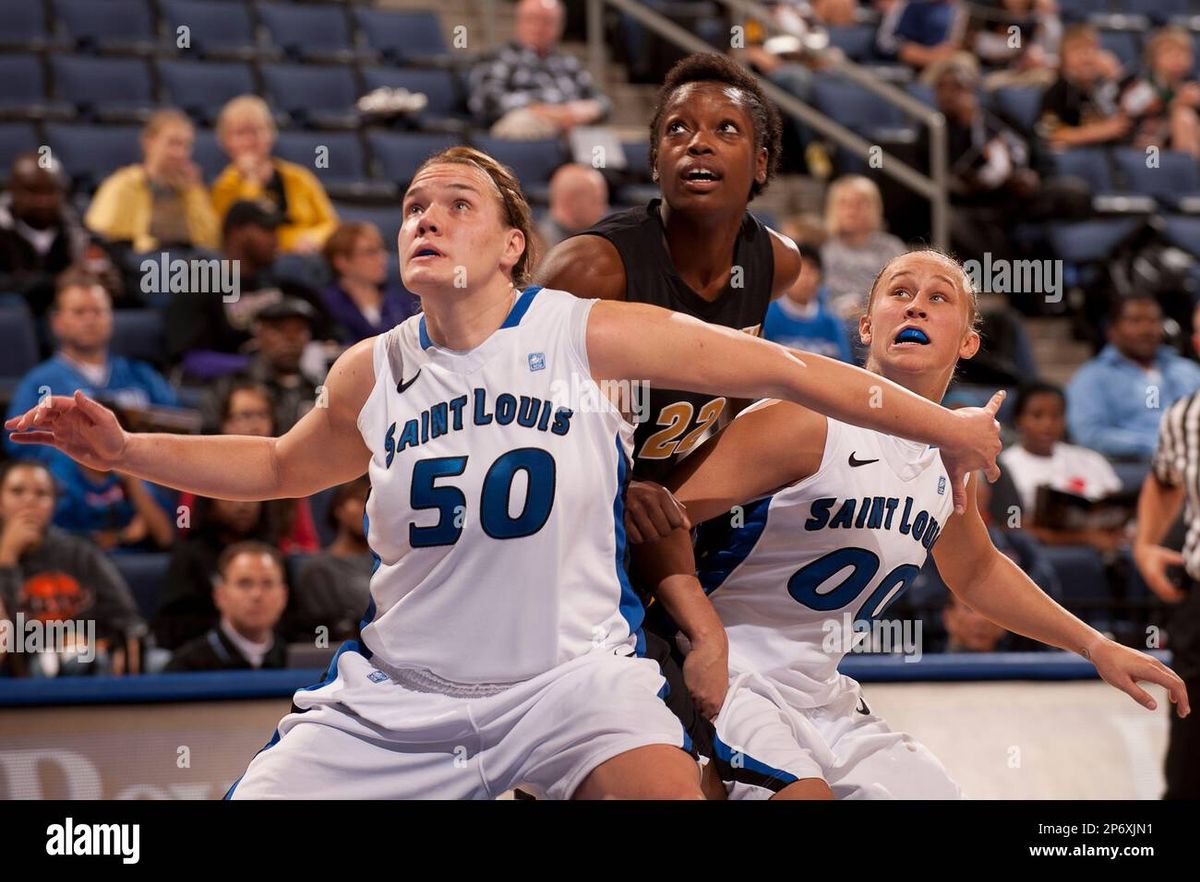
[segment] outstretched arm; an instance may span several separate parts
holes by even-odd
[[[305,496],[364,474],[371,456],[357,428],[357,418],[375,380],[371,350],[374,338],[367,338],[343,353],[331,368],[325,384],[325,406],[312,408],[287,434],[278,438],[233,435],[219,436],[194,436],[166,433],[130,433],[123,430],[110,410],[77,391],[73,397],[55,396],[5,423],[14,443],[51,445],[91,468],[116,471],[179,490],[215,498],[252,501]]]
[[[1092,662],[1103,679],[1153,711],[1156,706],[1153,698],[1137,685],[1137,681],[1154,682],[1166,688],[1181,718],[1190,712],[1186,687],[1176,674],[1156,659],[1110,640],[1080,620],[1049,597],[1013,562],[994,547],[976,507],[975,480],[973,476],[968,487],[969,506],[966,515],[951,517],[932,552],[942,577],[954,593],[987,618],[1007,629],[1055,647],[1078,653]]]
[[[983,468],[992,480],[1000,474],[995,461],[1000,450],[999,427],[994,415],[1004,397],[999,392],[985,408],[964,408],[952,412],[878,375],[817,355],[805,355],[803,361],[782,346],[653,306],[601,301],[592,308],[587,329],[587,348],[593,376],[598,381],[620,379],[644,381],[657,386],[719,395],[788,400],[847,423],[939,446],[954,487],[956,509],[966,505],[962,484],[966,473]]]

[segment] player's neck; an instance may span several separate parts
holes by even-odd
[[[877,374],[935,403],[940,403],[944,397],[952,375],[953,368],[935,375],[928,371],[910,372],[894,369],[885,369],[870,357],[864,367],[867,371]]]
[[[435,296],[421,298],[426,324],[426,330],[432,342],[442,348],[457,351],[466,351],[476,348],[500,328],[520,293],[507,278],[502,278],[482,289],[450,289]]]
[[[734,212],[687,214],[673,210],[663,201],[660,210],[665,230],[666,246],[677,274],[700,294],[717,282],[724,282],[730,274],[736,241],[740,231],[745,208]]]

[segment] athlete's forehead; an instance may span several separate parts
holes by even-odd
[[[429,195],[430,193],[445,190],[461,193],[470,193],[480,197],[487,191],[498,192],[490,177],[481,170],[474,166],[458,163],[434,163],[424,168],[415,176],[404,195],[404,201]]]
[[[940,255],[931,253],[905,255],[895,260],[883,276],[884,283],[889,285],[907,279],[915,282],[924,279],[941,282],[957,292],[961,291],[965,293],[967,285],[964,273],[954,262]]]
[[[749,117],[749,108],[745,93],[738,87],[730,84],[714,81],[694,81],[682,85],[673,92],[665,108],[664,117],[705,111],[726,113],[733,112]]]

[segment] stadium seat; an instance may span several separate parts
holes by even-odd
[[[113,325],[110,349],[113,354],[133,359],[155,363],[162,362],[165,351],[163,313],[156,309],[121,309],[113,311]]]
[[[247,64],[239,62],[210,62],[164,60],[159,62],[159,74],[168,103],[183,110],[200,124],[214,124],[221,109],[227,101],[240,95],[256,93],[256,86],[252,70]]]
[[[303,166],[315,174],[333,199],[382,198],[395,196],[396,185],[385,181],[371,180],[368,174],[365,154],[357,133],[349,132],[280,132],[276,142],[276,155]],[[315,164],[323,158],[327,159],[327,166]]]
[[[152,11],[148,0],[52,0],[57,22],[79,49],[104,53],[123,52],[152,53],[160,47],[155,31]]]
[[[394,182],[402,188],[408,184],[417,168],[429,155],[454,145],[458,140],[449,135],[418,133],[378,132],[368,132],[368,143],[383,178]]]
[[[45,119],[68,119],[74,116],[75,110],[67,103],[49,101],[42,61],[34,54],[0,55],[0,119],[40,120]]]
[[[389,252],[395,253],[398,233],[403,221],[402,209],[397,205],[366,205],[350,203],[336,203],[335,208],[341,221],[359,221],[373,223],[379,230]]]
[[[229,159],[220,146],[215,131],[207,129],[196,129],[192,152],[194,161],[200,166],[203,178],[210,185],[221,172],[229,163]]]
[[[264,51],[258,42],[250,12],[251,4],[223,2],[219,0],[161,0],[160,6],[164,23],[169,33],[177,38],[180,27],[186,27],[190,45],[187,51],[208,58],[251,58],[261,55]]]
[[[470,119],[461,96],[461,91],[455,74],[450,70],[383,67],[368,67],[363,70],[365,92],[380,88],[402,88],[427,95],[428,103],[424,110],[411,117],[417,128],[461,134],[469,127]]]
[[[904,127],[909,124],[908,116],[895,105],[856,84],[835,76],[818,76],[814,85],[813,102],[817,109],[858,134],[866,136],[880,129]]]
[[[1049,154],[1049,163],[1057,175],[1067,175],[1079,178],[1086,182],[1094,195],[1113,193],[1114,189],[1111,161],[1107,150],[1099,147],[1085,147],[1053,152]]]
[[[538,201],[547,201],[549,181],[555,170],[568,160],[559,141],[555,139],[516,141],[489,136],[481,136],[473,139],[473,145],[513,170],[526,194],[532,199]]]
[[[132,58],[95,58],[84,56],[55,55],[51,59],[51,69],[58,96],[73,105],[81,115],[103,122],[126,122],[143,120],[156,105],[150,70],[145,60]]]
[[[905,90],[913,97],[931,109],[937,109],[935,92],[933,86],[923,83],[910,83]]]
[[[355,128],[359,122],[359,115],[354,106],[361,92],[350,67],[316,66],[293,64],[266,64],[262,69],[264,82],[278,109],[285,112],[303,126],[319,128]]]
[[[1137,218],[1094,219],[1069,223],[1052,223],[1047,225],[1047,235],[1057,257],[1070,263],[1085,264],[1100,261],[1112,254],[1123,240],[1131,236],[1144,225],[1144,220]]]
[[[996,90],[993,97],[996,109],[999,114],[1025,134],[1032,133],[1039,115],[1042,97],[1042,89],[1038,87],[1007,87]]]
[[[831,45],[841,50],[850,60],[859,62],[871,59],[874,55],[874,50],[876,35],[876,29],[869,25],[851,25],[827,28]]]
[[[140,161],[139,128],[132,126],[50,124],[46,127],[48,144],[63,164],[66,171],[83,191],[90,192],[108,175],[122,166]]]
[[[258,7],[259,16],[273,43],[280,47],[288,58],[298,61],[351,61],[358,57],[352,38],[348,19],[344,8],[336,5],[298,5],[274,3],[260,3]]]
[[[38,51],[47,48],[61,45],[62,41],[49,29],[44,3],[27,0],[0,0],[0,19],[3,23],[0,33],[0,50]]]
[[[1055,571],[1063,591],[1062,602],[1065,607],[1086,621],[1100,625],[1106,624],[1109,613],[1107,608],[1113,601],[1112,590],[1107,580],[1100,555],[1092,548],[1081,546],[1051,546],[1043,545],[1040,549]]]
[[[1190,0],[1130,0],[1117,0],[1117,6],[1122,12],[1147,16],[1157,25],[1167,24],[1172,18],[1190,16],[1195,10]]]
[[[1110,0],[1060,0],[1059,7],[1062,16],[1065,20],[1073,22],[1084,21],[1091,15],[1104,14],[1112,11],[1112,6]]]
[[[336,486],[319,491],[308,498],[312,519],[322,548],[327,548],[336,537],[336,531],[327,523],[327,516],[332,500],[333,495],[336,490]]]
[[[4,340],[4,345],[0,347],[0,379],[14,383],[22,377],[38,363],[37,333],[33,318],[27,307],[22,304],[0,307],[0,340]]]
[[[138,552],[114,554],[108,556],[128,585],[141,615],[148,620],[153,618],[156,613],[165,584],[171,557],[170,552]]]
[[[1163,236],[1168,242],[1187,251],[1193,256],[1200,259],[1200,218],[1188,216],[1167,216],[1164,223]]]
[[[1192,157],[1186,153],[1165,150],[1158,153],[1156,167],[1149,166],[1146,151],[1131,149],[1117,149],[1113,154],[1116,164],[1129,190],[1153,197],[1160,205],[1168,207],[1180,206],[1181,200],[1194,200],[1200,197],[1200,168]]]
[[[448,62],[451,56],[436,12],[423,10],[399,11],[375,9],[357,6],[353,12],[358,28],[365,37],[367,44],[387,61],[394,64]]]
[[[22,153],[36,150],[43,143],[34,125],[28,122],[5,122],[0,124],[0,180],[7,181],[9,170],[15,158]]]
[[[1140,69],[1141,55],[1141,48],[1139,35],[1133,31],[1121,30],[1101,30],[1099,34],[1103,48],[1113,53],[1127,70],[1134,71]]]

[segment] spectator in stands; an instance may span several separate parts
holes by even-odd
[[[321,299],[327,314],[334,325],[334,333],[341,342],[348,345],[386,331],[420,310],[419,299],[397,286],[385,285],[389,255],[379,231],[374,224],[362,222],[347,222],[340,225],[324,244],[323,254],[335,281],[321,293]]]
[[[272,390],[260,381],[246,376],[238,376],[220,381],[214,397],[217,402],[215,431],[220,434],[277,437],[277,417]],[[266,503],[269,508],[282,510],[276,519],[288,528],[277,544],[283,554],[316,552],[319,548],[319,539],[314,523],[308,498],[298,498],[293,500],[277,500]],[[179,496],[179,505],[190,511],[195,504],[195,495],[185,492]],[[180,526],[180,535],[187,535],[191,528]]]
[[[1056,545],[1087,545],[1102,553],[1114,550],[1123,540],[1124,529],[1076,531],[1059,530],[1041,526],[1035,521],[1036,499],[1038,487],[1047,486],[1091,499],[1097,499],[1121,491],[1122,483],[1112,466],[1103,456],[1092,450],[1064,442],[1066,400],[1061,388],[1044,382],[1032,382],[1019,389],[1014,408],[1013,421],[1020,436],[1019,442],[1007,448],[1000,455],[1000,464],[1015,486],[1023,512],[1022,525],[1044,543]]]
[[[1179,26],[1169,26],[1157,31],[1147,42],[1145,53],[1147,70],[1127,85],[1122,94],[1122,107],[1135,121],[1133,146],[1143,150],[1150,146],[1185,152],[1200,160],[1200,118],[1197,113],[1200,102],[1200,85],[1194,77],[1194,52],[1191,36],[1187,30]]]
[[[800,276],[790,289],[771,303],[764,320],[762,337],[790,348],[799,349],[850,362],[852,358],[846,327],[826,306],[827,293],[822,283],[821,257],[818,250],[807,244],[797,245],[802,264]]]
[[[288,599],[284,561],[277,549],[259,542],[247,541],[234,544],[223,551],[218,562],[218,574],[212,592],[213,602],[220,615],[218,624],[203,635],[185,644],[175,651],[165,670],[169,672],[285,668],[287,661],[286,644],[276,630]]]
[[[606,215],[609,211],[608,186],[602,174],[595,168],[578,164],[566,164],[556,170],[550,181],[550,199],[549,212],[538,226],[543,253],[563,240],[590,227]]]
[[[1067,420],[1071,436],[1078,443],[1112,457],[1148,460],[1155,448],[1159,423],[1164,410],[1181,398],[1200,389],[1200,366],[1163,345],[1162,309],[1152,296],[1135,295],[1116,300],[1111,311],[1108,333],[1108,345],[1095,357],[1080,367],[1067,388]]]
[[[330,526],[336,530],[336,537],[325,550],[306,561],[299,572],[293,596],[292,625],[288,632],[297,640],[311,640],[317,627],[324,626],[329,629],[328,638],[339,640],[356,637],[359,623],[369,603],[370,578],[374,570],[374,558],[368,546],[364,530],[364,513],[370,485],[365,476],[337,487],[333,493],[327,515]]]
[[[221,420],[220,413],[221,403],[229,398],[229,390],[238,377],[246,377],[264,385],[271,393],[275,430],[282,435],[316,404],[317,385],[324,378],[307,375],[301,362],[306,348],[312,340],[314,326],[318,320],[317,314],[306,301],[293,298],[285,298],[263,308],[254,319],[254,338],[257,352],[245,370],[237,375],[226,375],[216,380],[205,392],[201,407],[204,425],[209,432],[215,430]]]
[[[886,12],[880,24],[876,40],[877,53],[883,58],[895,60],[918,70],[950,56],[961,48],[967,21],[967,12],[960,0],[897,0]]]
[[[982,63],[994,68],[1006,68],[986,78],[988,90],[1009,86],[1047,86],[1054,80],[1059,62],[1058,57],[1063,28],[1055,0],[1000,0],[998,7],[974,34],[971,43],[975,55]]]
[[[1061,68],[1058,79],[1043,93],[1037,133],[1052,147],[1058,149],[1125,142],[1131,130],[1131,119],[1118,105],[1121,65],[1113,54],[1103,49],[1097,31],[1091,25],[1077,24],[1065,28],[1060,47]]]
[[[55,302],[50,317],[50,327],[58,346],[55,356],[31,370],[19,383],[14,391],[8,413],[9,417],[25,412],[46,395],[72,395],[77,388],[120,409],[141,409],[149,406],[178,407],[177,393],[151,365],[111,354],[109,350],[113,324],[110,296],[97,277],[84,271],[71,269],[57,277]],[[66,455],[46,446],[19,446],[6,437],[5,443],[10,454],[20,458],[36,458],[51,464],[61,481],[64,470],[77,470],[78,466]]]
[[[89,243],[88,236],[67,198],[67,185],[60,163],[49,154],[43,159],[39,153],[30,152],[17,155],[9,171],[7,191],[0,196],[0,291],[20,294],[38,318],[47,311],[53,299],[55,277],[70,266],[83,260]]]
[[[267,203],[279,219],[279,248],[286,252],[310,253],[318,250],[338,224],[336,213],[321,183],[310,170],[271,155],[276,136],[275,123],[267,104],[256,95],[244,95],[228,101],[218,117],[217,134],[221,145],[231,162],[212,185],[212,202],[218,216],[223,219],[236,202],[257,201]]]
[[[168,548],[174,540],[173,516],[174,508],[168,492],[131,476],[114,472],[101,472],[74,462],[75,469],[53,469],[60,488],[54,519],[55,525],[71,533],[88,536],[103,551],[155,551]]]
[[[936,106],[946,117],[948,187],[952,209],[951,238],[957,254],[963,259],[1011,259],[1015,256],[1008,235],[1014,219],[1037,220],[1062,216],[1078,216],[1090,212],[1091,194],[1083,183],[1070,178],[1054,178],[1043,182],[1030,165],[1030,149],[1025,140],[993,114],[984,110],[978,97],[980,78],[977,60],[965,53],[958,53],[926,69],[934,86]],[[915,152],[929,174],[929,128],[921,127]]]
[[[229,298],[218,292],[194,292],[172,297],[168,302],[165,319],[165,332],[168,355],[173,360],[184,359],[189,373],[203,377],[226,372],[228,359],[217,357],[211,353],[239,353],[251,341],[254,318],[265,306],[281,301],[285,296],[298,297],[314,305],[319,303],[319,295],[295,281],[279,279],[273,268],[278,254],[277,217],[257,202],[239,202],[230,207],[223,220],[223,259],[237,269],[237,297]],[[209,362],[217,363],[218,367],[210,370]]]
[[[951,591],[947,591],[945,602],[942,612],[942,622],[945,628],[947,637],[942,652],[987,652],[1008,651],[1008,647],[1004,646],[1005,638],[1013,636],[1002,627],[988,619],[966,604]]]
[[[565,17],[559,0],[519,0],[516,7],[513,39],[477,63],[469,72],[468,107],[479,125],[490,128],[494,135],[511,138],[538,138],[553,137],[576,126],[594,123],[602,119],[611,109],[610,101],[596,88],[589,73],[575,57],[558,49]]]
[[[820,249],[825,281],[830,293],[832,310],[842,317],[856,320],[865,307],[866,297],[878,273],[886,263],[906,250],[904,243],[896,237],[883,231],[883,207],[881,194],[874,182],[864,176],[850,175],[838,179],[829,188],[826,204],[826,224],[829,237]]]
[[[163,594],[155,617],[154,628],[160,646],[172,649],[202,634],[217,622],[218,617],[212,594],[219,559],[223,550],[236,542],[255,540],[278,548],[281,537],[287,535],[295,509],[285,499],[268,502],[216,500],[199,496],[192,509],[182,511],[181,520],[191,525],[188,535],[174,544]]]
[[[211,250],[217,249],[219,224],[198,166],[192,159],[194,129],[188,117],[176,109],[163,109],[152,114],[143,129],[141,137],[142,162],[119,169],[103,181],[93,197],[85,218],[88,228],[112,242],[128,242],[133,252],[140,253],[175,247],[187,247]]]
[[[26,620],[95,622],[96,645],[90,650],[109,649],[114,674],[139,670],[139,643],[145,629],[127,584],[107,556],[88,540],[70,535],[50,524],[54,507],[55,487],[50,473],[41,463],[10,461],[0,467],[0,596],[6,609],[24,614]],[[74,648],[82,667],[68,666],[62,648],[42,654],[31,666],[48,676],[73,671],[91,670],[83,656],[90,654],[89,648],[77,644]]]

